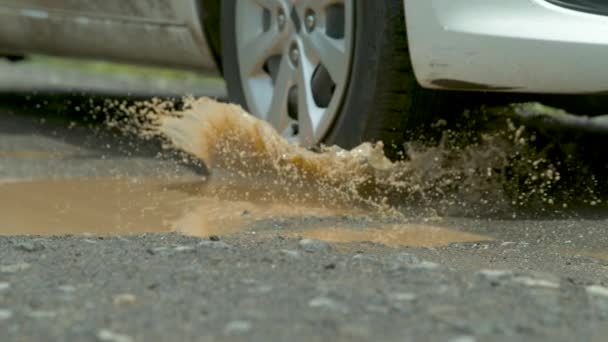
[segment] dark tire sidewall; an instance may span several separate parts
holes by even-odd
[[[239,65],[236,41],[236,0],[222,0],[221,9],[221,23],[220,32],[222,40],[222,60],[224,69],[223,72],[226,85],[230,101],[241,105],[244,109],[248,109],[244,92],[242,86],[242,82],[239,70]]]

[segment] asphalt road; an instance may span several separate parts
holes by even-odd
[[[480,218],[423,216],[395,222],[302,208],[296,214],[277,205],[270,209],[229,198],[206,197],[199,184],[207,174],[205,168],[161,147],[160,142],[121,136],[101,126],[47,114],[44,99],[34,96],[26,102],[12,95],[3,97],[7,109],[0,110],[0,240],[0,332],[2,341],[60,340],[65,341],[222,341],[245,340],[270,341],[504,341],[605,341],[608,337],[608,212],[586,208],[569,211],[560,217],[508,218],[485,216]],[[179,230],[196,236],[174,232],[177,222],[190,228]]]

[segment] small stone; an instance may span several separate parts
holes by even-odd
[[[284,255],[294,259],[300,259],[301,257],[300,253],[298,251],[292,250],[282,249],[281,251],[280,249],[280,253],[284,254]]]
[[[537,279],[529,277],[520,276],[514,278],[513,281],[514,282],[530,287],[536,287],[556,289],[560,287],[559,283],[558,283],[543,279]]]
[[[12,318],[13,314],[14,313],[10,310],[6,309],[1,309],[0,307],[0,321],[7,320],[11,318]]]
[[[59,288],[58,289],[63,292],[67,294],[68,293],[72,293],[76,291],[76,288],[74,286],[70,285],[61,285],[57,287]]]
[[[353,256],[352,259],[361,262],[376,262],[378,261],[376,257],[368,255],[362,254],[363,253],[358,253]]]
[[[198,243],[199,246],[207,247],[217,249],[229,249],[232,247],[231,246],[223,242],[219,241],[212,241],[204,240]]]
[[[107,329],[102,329],[98,331],[97,336],[97,340],[101,342],[131,342],[134,340],[130,336],[119,334]]]
[[[430,270],[435,269],[439,267],[439,264],[434,262],[424,260],[420,262],[420,263],[412,265],[411,268],[417,269],[421,269]]]
[[[507,278],[512,276],[514,272],[507,270],[499,270],[486,269],[476,272],[475,275],[479,278],[488,281],[499,281]]]
[[[22,243],[18,243],[14,246],[19,250],[20,250],[28,252],[34,252],[43,250],[46,247],[39,242],[20,242]]]
[[[210,237],[209,235],[209,240],[212,241],[216,242],[219,241],[220,241],[220,240],[219,236],[215,235],[211,235]]]
[[[252,288],[249,292],[253,294],[260,294],[258,295],[270,293],[273,289],[273,287],[274,286],[262,284]]]
[[[322,308],[345,313],[348,312],[348,308],[344,305],[330,298],[321,296],[322,297],[315,297],[309,301],[308,306],[312,308]]]
[[[409,265],[419,264],[421,261],[417,256],[409,253],[401,253],[394,257],[394,260]]]
[[[417,298],[416,294],[408,292],[401,292],[397,293],[393,293],[389,295],[389,298],[396,301],[405,301],[410,302],[408,301],[413,301]]]
[[[311,253],[318,252],[326,251],[330,249],[330,247],[328,243],[324,241],[312,239],[303,239],[299,241],[299,246],[307,252]]]
[[[28,269],[32,266],[28,263],[23,262],[21,263],[12,264],[8,265],[4,265],[0,266],[0,273],[15,273],[23,271]]]
[[[169,247],[163,246],[159,247],[157,247],[150,249],[151,253],[149,254],[165,254],[169,252]]]
[[[588,295],[596,296],[601,297],[608,299],[608,287],[604,287],[599,285],[592,285],[586,287],[586,291]]]
[[[241,320],[236,320],[229,322],[224,328],[224,333],[227,335],[240,335],[244,334],[248,332],[252,329],[252,325],[249,321]]]
[[[177,252],[183,252],[194,251],[195,249],[195,248],[191,246],[186,246],[181,245],[177,246],[173,249]]]
[[[414,254],[406,253],[399,253],[399,254],[385,258],[385,264],[389,270],[395,271],[403,268],[410,269],[424,269],[428,270],[438,268],[439,264],[433,262],[422,260]]]
[[[117,306],[134,304],[137,300],[137,298],[134,294],[126,293],[122,293],[124,294],[119,294],[114,296],[113,299],[113,304]]]
[[[11,285],[10,283],[6,282],[0,282],[0,292],[6,291],[6,290],[10,289]]]

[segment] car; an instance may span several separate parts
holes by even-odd
[[[240,104],[252,114],[269,122],[288,139],[304,146],[335,144],[348,148],[365,141],[384,141],[386,146],[399,146],[408,132],[454,108],[454,94],[471,98],[489,92],[575,94],[608,94],[608,4],[603,0],[235,0],[114,0],[94,1],[0,0],[0,53],[10,55],[34,53],[166,65],[220,73],[225,79],[230,100]]]

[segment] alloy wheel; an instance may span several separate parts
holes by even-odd
[[[354,15],[353,0],[238,0],[236,4],[236,41],[239,72],[248,109],[254,115],[269,122],[288,139],[304,146],[310,146],[320,143],[329,131],[338,113],[348,83],[353,45]]]

